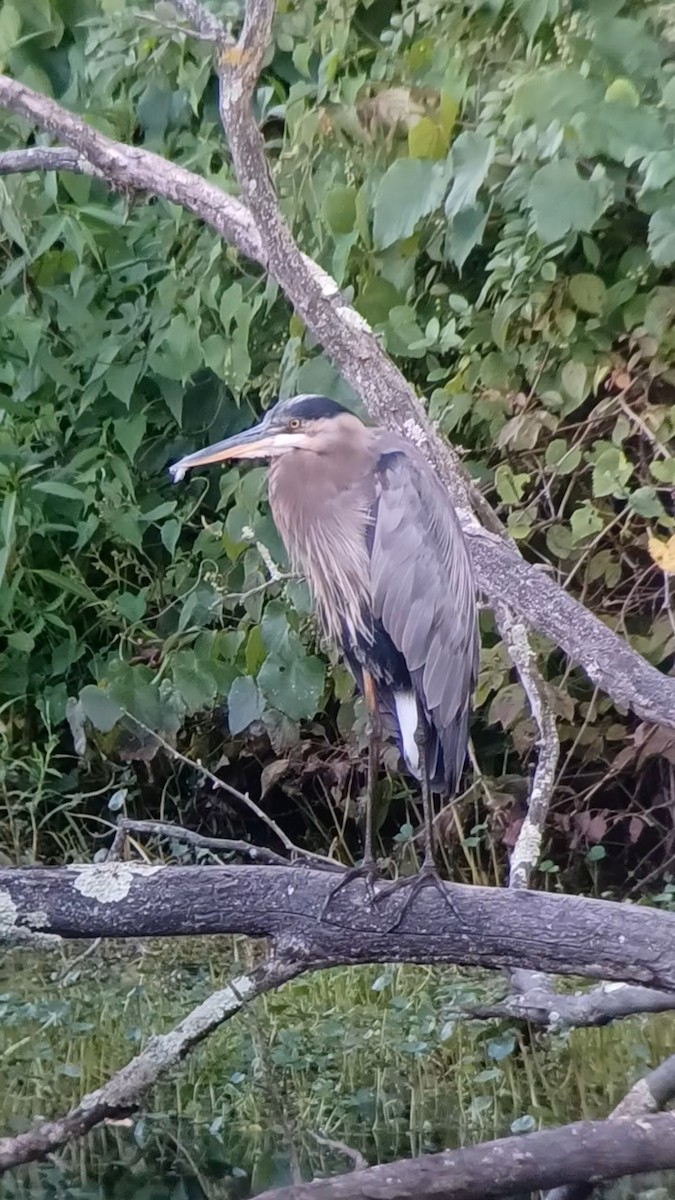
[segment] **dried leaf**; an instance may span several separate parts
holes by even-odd
[[[650,532],[648,535],[648,548],[650,556],[659,568],[665,573],[670,574],[675,574],[675,535],[672,535],[665,543],[657,538]]]
[[[277,784],[288,774],[290,763],[290,758],[282,758],[274,761],[266,765],[261,772],[261,799]]]
[[[629,822],[628,833],[629,839],[632,844],[636,843],[642,832],[644,827],[644,822],[639,817],[633,816]]]
[[[586,830],[586,837],[588,841],[598,843],[602,841],[607,831],[607,821],[605,817],[602,813],[598,813],[590,820]]]

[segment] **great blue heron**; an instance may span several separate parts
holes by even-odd
[[[459,522],[448,496],[423,455],[408,440],[384,428],[370,428],[334,400],[318,395],[299,395],[275,404],[256,427],[184,457],[169,469],[177,482],[192,468],[231,459],[269,458],[269,498],[273,516],[294,567],[307,576],[323,632],[339,646],[366,701],[370,719],[368,803],[363,862],[355,871],[373,877],[372,800],[383,735],[395,736],[409,772],[420,781],[424,811],[424,857],[417,883],[436,882],[431,790],[454,796],[466,757],[470,703],[476,678],[478,655],[477,608],[472,567]]]

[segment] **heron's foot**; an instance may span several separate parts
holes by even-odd
[[[425,862],[416,874],[398,879],[387,887],[378,890],[374,897],[374,903],[379,903],[391,896],[406,889],[408,893],[389,932],[396,930],[400,925],[414,899],[423,888],[433,886],[439,891],[456,921],[461,924],[466,924],[457,909],[446,884],[441,878],[433,862]]]
[[[373,904],[376,898],[374,883],[379,876],[379,872],[375,859],[365,859],[359,866],[345,870],[341,879],[330,891],[322,907],[319,920],[323,919],[329,907],[338,893],[357,879],[365,879],[367,895],[369,904]]]

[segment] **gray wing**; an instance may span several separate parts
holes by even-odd
[[[416,693],[438,738],[443,754],[442,776],[450,793],[456,791],[466,755],[470,704],[478,668],[478,635],[475,585],[469,554],[458,518],[444,489],[421,454],[401,440],[388,438],[377,465],[377,498],[372,531],[371,574],[374,614],[405,659]],[[428,765],[432,778],[438,774],[432,759]]]

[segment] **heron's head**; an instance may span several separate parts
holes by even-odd
[[[184,457],[169,468],[174,481],[178,483],[189,469],[208,464],[222,462],[230,459],[275,458],[293,451],[301,450],[322,453],[331,445],[336,431],[335,423],[363,428],[361,422],[336,401],[320,395],[299,395],[279,402],[268,411],[260,423],[251,429],[214,444]]]

